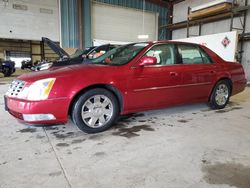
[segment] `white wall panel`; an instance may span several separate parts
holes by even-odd
[[[185,28],[182,29],[174,30],[172,34],[172,39],[177,39],[186,38],[187,36],[187,29]],[[198,26],[193,26],[195,27],[190,27],[190,31],[189,29],[190,35],[198,35],[199,33]]]
[[[182,29],[174,30],[172,33],[172,39],[174,40],[175,39],[179,39],[187,37],[186,36],[186,28]]]
[[[242,59],[242,63],[246,74],[247,76],[248,81],[250,81],[250,42],[248,41],[249,42],[245,42],[244,45],[244,51]]]
[[[226,32],[230,31],[230,20],[224,20],[220,21],[209,23],[202,25],[202,35],[214,34],[219,33]]]
[[[146,34],[150,36],[148,40],[156,40],[158,33],[158,14],[151,12],[145,12],[144,15],[145,24],[144,25],[144,33],[143,32],[143,15],[142,11],[134,9],[121,7],[98,3],[93,2],[92,11],[92,38],[94,39],[116,41],[131,42],[138,41],[137,36],[141,34]]]
[[[33,40],[41,40],[41,37],[44,36],[51,38],[52,40],[59,41],[59,20],[57,0],[10,0],[6,3],[0,1],[0,18],[1,22],[0,27],[0,38],[22,39]],[[13,4],[22,5],[28,9],[26,10],[19,10],[13,8]]]
[[[246,32],[250,32],[250,11],[249,9],[247,13],[246,24]],[[250,1],[248,4],[250,5]]]

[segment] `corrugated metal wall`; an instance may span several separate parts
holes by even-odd
[[[83,33],[82,31],[83,39],[83,46],[85,47],[90,45],[91,39],[91,29],[90,31],[91,25],[90,26],[91,9],[88,7],[91,6],[91,0],[60,0],[61,24],[61,31],[62,47],[80,47],[79,37],[79,33],[78,6],[78,1],[82,1],[82,13]],[[97,2],[105,3],[120,6],[131,8],[139,9],[143,10],[143,0],[94,0]],[[168,11],[167,7],[163,7],[146,1],[145,4],[145,10],[149,11],[158,12],[159,14],[159,26],[168,24],[167,15]],[[167,32],[165,28],[161,28],[163,29],[159,29],[158,37],[160,41],[161,40],[167,39]]]
[[[78,15],[77,0],[60,0],[60,4],[61,20],[61,34],[62,44],[60,44],[64,47],[79,47],[79,42],[78,23]]]
[[[92,3],[91,5],[91,0],[83,0],[82,5],[82,20],[83,30],[82,35],[83,35],[82,39],[83,37],[82,46],[84,47],[88,47],[92,45],[91,32],[91,7]]]

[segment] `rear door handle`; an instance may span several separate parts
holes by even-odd
[[[178,73],[174,72],[170,72],[170,76],[178,76]]]
[[[217,72],[213,70],[210,71],[211,74],[215,74]]]

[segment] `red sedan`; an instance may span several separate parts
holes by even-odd
[[[119,115],[148,110],[162,108],[179,104],[199,102],[208,102],[213,109],[220,109],[226,106],[231,96],[243,91],[246,85],[246,78],[242,66],[238,63],[225,61],[206,47],[195,44],[168,41],[162,42],[134,43],[119,47],[108,52],[104,55],[88,63],[53,68],[45,71],[37,72],[20,76],[17,80],[13,81],[5,97],[6,110],[12,115],[22,122],[30,124],[49,124],[66,123],[69,115],[80,130],[89,133],[94,133],[103,131],[109,128],[116,120]]]

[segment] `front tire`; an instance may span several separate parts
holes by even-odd
[[[111,127],[116,120],[118,116],[119,112],[119,107],[117,99],[114,95],[114,94],[105,89],[99,88],[95,88],[97,89],[92,89],[86,92],[79,97],[75,103],[73,107],[72,113],[72,117],[73,121],[81,131],[88,133],[96,133],[104,131]]]
[[[225,107],[228,104],[231,93],[231,88],[230,84],[228,80],[221,80],[219,81],[218,81],[214,88],[212,93],[210,97],[210,101],[209,102],[212,109],[221,109]]]

